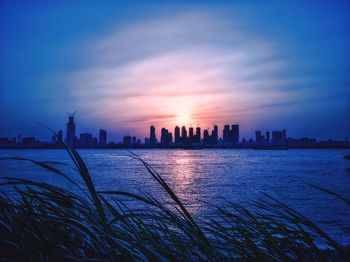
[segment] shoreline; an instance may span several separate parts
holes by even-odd
[[[260,148],[255,148],[254,146],[250,147],[233,147],[217,146],[213,147],[207,146],[198,147],[184,146],[136,146],[114,145],[109,146],[78,146],[73,148],[78,149],[114,149],[118,150],[123,149],[121,150],[128,149],[142,149],[153,150],[162,149],[167,150],[165,149],[176,150],[189,150],[218,149],[232,150],[233,149],[238,150],[243,149],[247,149],[259,151],[281,151],[297,149],[350,149],[350,146],[301,146],[297,147],[277,148],[270,147]],[[65,149],[64,146],[7,146],[5,147],[0,147],[0,150],[23,150],[32,149],[36,150],[49,149],[55,150],[56,149]]]

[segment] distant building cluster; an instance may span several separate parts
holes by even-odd
[[[74,121],[75,114],[69,114],[68,121],[66,127],[66,135],[64,139],[62,130],[59,130],[52,138],[51,142],[44,142],[36,140],[35,137],[21,137],[21,135],[12,138],[0,137],[0,147],[5,148],[51,148],[62,147],[63,140],[69,146],[80,148],[122,148],[126,147],[139,148],[315,148],[350,147],[350,142],[346,139],[342,141],[326,140],[328,141],[318,141],[314,138],[310,138],[306,137],[299,139],[288,137],[286,130],[267,131],[263,132],[260,130],[255,131],[255,139],[244,139],[240,140],[240,128],[238,124],[224,125],[221,138],[219,135],[219,129],[217,125],[214,125],[212,130],[206,129],[202,131],[200,127],[193,128],[193,127],[186,128],[186,126],[175,126],[174,132],[165,128],[161,128],[160,135],[160,140],[157,139],[155,126],[151,125],[149,135],[143,143],[137,137],[127,134],[123,136],[123,142],[117,143],[112,141],[108,142],[107,131],[103,129],[99,129],[99,136],[95,137],[90,133],[81,133],[77,137],[76,130],[76,125]]]

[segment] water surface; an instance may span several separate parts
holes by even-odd
[[[211,215],[210,209],[203,201],[215,204],[223,204],[223,198],[234,202],[245,203],[250,200],[257,200],[262,198],[261,192],[267,193],[292,207],[317,223],[325,230],[340,241],[350,242],[341,229],[350,226],[350,208],[332,196],[313,188],[309,184],[329,189],[350,199],[350,161],[344,159],[344,154],[350,154],[350,150],[288,150],[274,151],[229,149],[207,150],[168,150],[164,149],[144,150],[133,150],[155,168],[170,185],[179,197],[196,217],[203,217]],[[116,150],[95,149],[91,150],[79,150],[87,164],[97,188],[101,190],[119,190],[165,198],[165,194],[144,167],[141,162],[130,157],[130,152],[126,150]],[[17,176],[35,179],[43,179],[49,182],[69,187],[70,185],[53,175],[29,163],[12,161],[1,161],[0,166],[0,177],[9,176]],[[42,161],[59,161],[72,165],[68,155],[64,150],[0,150],[0,157],[11,157],[16,156],[27,157]],[[67,172],[74,174],[73,170],[65,168]]]

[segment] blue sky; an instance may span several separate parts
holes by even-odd
[[[36,122],[42,122],[56,130],[65,128],[67,112],[78,111],[76,118],[78,132],[90,132],[97,134],[99,128],[108,129],[111,139],[118,139],[127,132],[142,137],[148,136],[149,124],[155,124],[158,129],[164,126],[171,129],[176,125],[211,127],[214,122],[218,125],[239,123],[241,127],[241,137],[251,138],[255,129],[271,130],[286,128],[289,135],[295,137],[310,136],[322,139],[350,137],[350,5],[348,1],[272,1],[265,3],[258,1],[169,1],[126,1],[108,2],[90,1],[86,2],[42,1],[33,2],[2,1],[0,5],[0,122],[0,136],[14,136],[20,132],[23,136],[35,135],[42,139],[49,139],[50,134]]]

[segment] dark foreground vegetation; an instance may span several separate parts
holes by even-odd
[[[196,222],[182,203],[158,173],[144,161],[136,156],[144,165],[150,174],[168,194],[167,204],[153,197],[144,197],[125,192],[99,191],[95,187],[84,162],[76,150],[66,148],[74,164],[75,174],[66,174],[59,170],[63,164],[55,162],[42,162],[21,158],[12,159],[19,161],[30,161],[55,175],[63,177],[80,190],[72,192],[51,184],[23,179],[6,177],[1,181],[0,202],[0,260],[19,261],[73,261],[77,260],[102,261],[200,261],[265,260],[297,260],[308,261],[323,260],[346,261],[349,257],[349,249],[343,246],[302,215],[276,200],[266,195],[264,201],[252,202],[249,209],[233,203],[225,202],[222,207],[213,207],[217,213],[216,218]],[[323,190],[344,202],[350,207],[350,201],[334,193]],[[137,202],[139,207],[128,208],[129,199]],[[71,178],[78,175],[82,183],[78,183]]]

